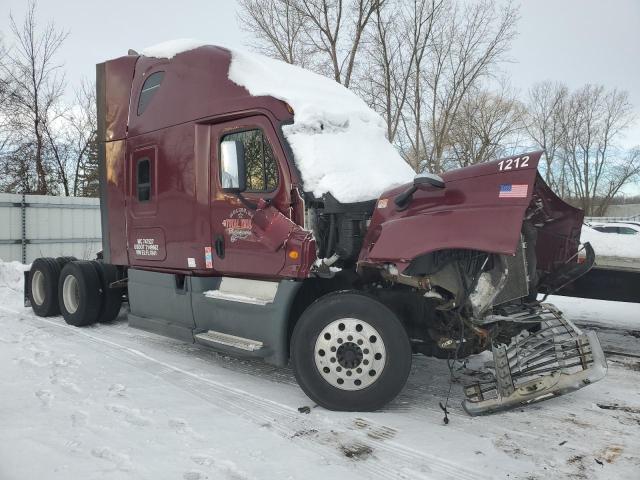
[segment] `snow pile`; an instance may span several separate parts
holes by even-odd
[[[636,329],[640,328],[640,318],[637,313],[637,307],[632,303],[589,299],[561,296],[550,296],[546,301],[558,307],[569,320],[579,323],[588,328],[595,326],[604,326],[604,327],[621,329],[620,336],[626,336],[624,329]],[[618,341],[620,346],[624,346],[624,339],[620,338]],[[629,335],[633,341],[640,341],[631,335]]]
[[[333,80],[289,64],[254,54],[233,50],[229,76],[232,81],[245,87],[253,96],[269,95],[287,102],[294,110],[294,124],[284,127],[283,131],[291,146],[306,188],[317,197],[329,191],[341,202],[354,202],[376,198],[386,189],[412,180],[414,173],[385,137],[385,125],[383,119],[366,105],[358,96]]]
[[[23,290],[24,278],[24,274],[23,272],[30,269],[30,265],[24,265],[16,261],[6,262],[0,259],[0,287],[7,287],[12,290],[21,292]]]
[[[586,226],[582,226],[581,238],[581,242],[590,242],[597,256],[629,258],[640,258],[640,235],[627,235],[612,233],[603,233]]]
[[[296,164],[301,174],[306,190],[319,197],[328,192],[341,202],[354,202],[375,199],[385,190],[412,180],[414,172],[385,137],[385,124],[382,118],[354,93],[332,80],[299,67],[259,55],[230,48],[232,56],[228,79],[244,87],[254,96],[272,96],[288,103],[294,109],[294,123],[283,128],[284,133],[294,153]],[[144,55],[170,58],[182,51],[201,46],[205,43],[192,40],[179,40],[162,44],[142,50]]]
[[[140,52],[144,56],[158,58],[164,58],[171,59],[177,54],[203,46],[208,45],[208,43],[192,39],[178,39],[164,42],[145,48]]]

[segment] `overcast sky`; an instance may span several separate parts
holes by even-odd
[[[624,141],[626,145],[640,144],[640,0],[521,0],[521,17],[518,27],[520,34],[510,51],[513,62],[503,67],[511,74],[513,86],[524,92],[534,82],[547,79],[558,80],[575,87],[588,83],[600,83],[609,88],[617,87],[629,91],[639,119]],[[96,63],[125,54],[130,47],[137,50],[169,39],[190,37],[228,45],[243,45],[247,36],[239,28],[236,16],[237,4],[236,0],[188,0],[172,1],[150,0],[40,0],[38,6],[39,17],[42,23],[52,19],[58,27],[68,31],[69,35],[58,57],[65,64],[68,82],[75,86],[81,77],[93,78]],[[8,11],[20,19],[26,8],[27,0],[2,0],[0,4],[0,30],[5,38],[9,37]]]

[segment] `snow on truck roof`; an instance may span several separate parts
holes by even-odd
[[[294,109],[294,124],[283,126],[283,132],[291,147],[306,190],[319,197],[329,192],[339,201],[345,203],[376,199],[384,191],[412,180],[414,172],[386,138],[384,120],[355,94],[335,81],[299,67],[277,60],[233,48],[223,47],[231,51],[231,61],[227,77],[233,82],[246,88],[252,96],[271,96],[287,103]],[[187,38],[163,43],[141,50],[143,56],[170,59],[183,52],[210,44]]]

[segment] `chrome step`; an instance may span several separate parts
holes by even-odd
[[[263,348],[263,343],[259,341],[236,336],[210,330],[208,331],[194,335],[195,341],[207,344],[211,344],[212,346],[223,345],[244,350],[253,352]]]
[[[227,277],[223,277],[218,288],[218,289],[203,292],[203,296],[214,299],[264,306],[273,303],[277,293],[279,282],[257,280]]]

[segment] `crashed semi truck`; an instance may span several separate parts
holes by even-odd
[[[494,358],[480,374],[467,376],[463,408],[472,415],[494,412],[576,390],[604,377],[607,364],[595,333],[581,331],[551,305],[538,300],[572,282],[591,268],[595,254],[590,246],[579,243],[583,213],[562,201],[546,184],[536,169],[542,152],[529,153],[446,172],[416,175],[386,139],[384,122],[363,101],[337,83],[291,65],[244,52],[188,41],[163,44],[96,65],[101,209],[103,250],[93,262],[64,258],[38,258],[25,277],[25,298],[38,316],[62,315],[67,323],[78,327],[115,319],[126,301],[129,326],[241,356],[256,357],[277,366],[291,365],[301,389],[316,403],[331,410],[368,411],[382,408],[403,389],[415,354],[459,360],[488,350]]]

